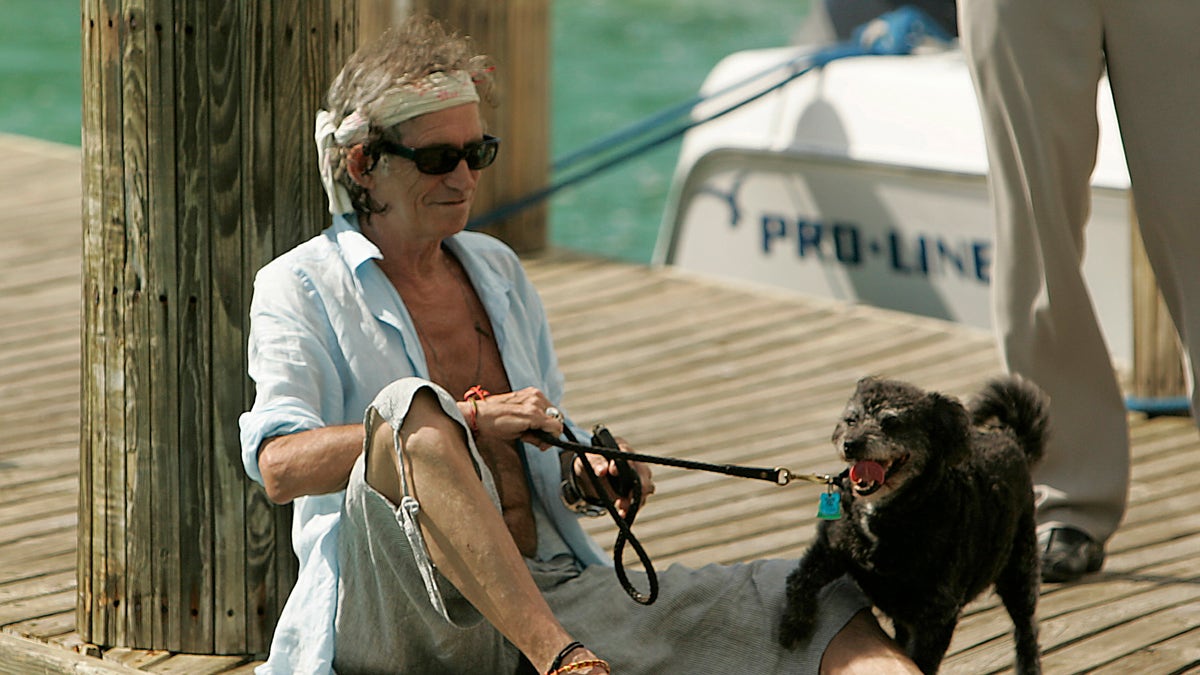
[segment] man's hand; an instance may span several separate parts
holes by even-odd
[[[544,450],[552,447],[530,434],[530,430],[540,430],[556,437],[563,433],[563,420],[549,414],[554,404],[538,389],[531,387],[514,392],[492,395],[482,400],[464,401],[457,403],[467,419],[472,420],[479,436],[495,438],[507,441],[519,439],[535,445]]]
[[[612,502],[622,517],[626,517],[632,505],[632,495],[628,490],[623,494],[616,494],[611,486],[620,482],[620,471],[617,460],[610,460],[598,454],[586,453],[588,461],[604,489],[606,498]],[[656,491],[650,466],[644,463],[634,461],[627,463],[636,473],[641,484],[643,501]],[[596,497],[595,491],[591,482],[587,477],[581,460],[576,456],[572,465],[577,485],[585,496]],[[617,438],[619,449],[624,452],[633,452],[632,448],[623,439]]]

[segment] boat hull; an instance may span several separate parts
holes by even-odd
[[[898,310],[988,329],[992,327],[990,299],[993,254],[993,212],[988,191],[981,126],[968,74],[959,54],[927,56],[861,57],[831,64],[823,72],[802,76],[779,93],[692,131],[685,140],[653,261],[699,275],[774,287],[785,291]],[[1084,271],[1114,360],[1129,363],[1132,357],[1131,205],[1123,158],[1108,131],[1093,187],[1092,215],[1088,227]],[[887,107],[878,101],[881,69],[893,87],[899,78],[911,95]],[[750,65],[716,69],[705,87],[718,88]],[[1103,123],[1116,127],[1110,100],[1099,112]],[[931,97],[942,102],[930,108]]]

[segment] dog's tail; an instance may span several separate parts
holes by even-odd
[[[978,425],[997,424],[1010,428],[1024,449],[1030,466],[1041,460],[1043,453],[1049,425],[1048,416],[1048,397],[1037,385],[1017,375],[1011,375],[990,380],[969,406],[973,424]]]

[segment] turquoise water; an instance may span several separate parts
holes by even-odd
[[[552,6],[552,156],[557,158],[694,95],[706,74],[722,57],[734,51],[787,44],[807,12],[808,0],[561,0]],[[0,131],[76,145],[80,144],[80,41],[78,0],[0,0]],[[680,142],[675,139],[593,178],[558,192],[550,201],[551,243],[633,262],[649,261]]]
[[[80,92],[81,70],[80,5],[78,0],[0,0],[0,132],[19,134],[78,146],[80,142]]]
[[[787,45],[810,6],[807,0],[562,0],[553,6],[552,156],[559,157],[589,142],[695,95],[708,71],[724,56],[738,50]],[[679,146],[676,139],[586,182],[563,190],[550,201],[551,242],[639,263],[650,260]]]

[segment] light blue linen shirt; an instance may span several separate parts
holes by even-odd
[[[249,372],[257,387],[253,408],[240,416],[242,458],[247,475],[262,484],[257,458],[259,445],[267,438],[321,427],[360,422],[376,394],[393,381],[409,375],[428,379],[427,362],[409,314],[398,293],[373,260],[383,258],[378,248],[360,233],[353,215],[335,216],[332,226],[263,267],[256,276],[250,315]],[[338,583],[337,539],[343,491],[331,494],[301,497],[294,501],[292,538],[299,565],[298,579],[277,624],[268,661],[258,673],[331,673]],[[531,386],[542,390],[550,401],[562,401],[563,384],[543,306],[513,251],[493,237],[466,231],[445,241],[465,269],[488,314],[512,390]],[[560,471],[556,453],[524,446],[533,491],[558,534],[583,565],[607,564],[602,552],[559,498]],[[577,436],[586,440],[587,434],[572,424]]]

